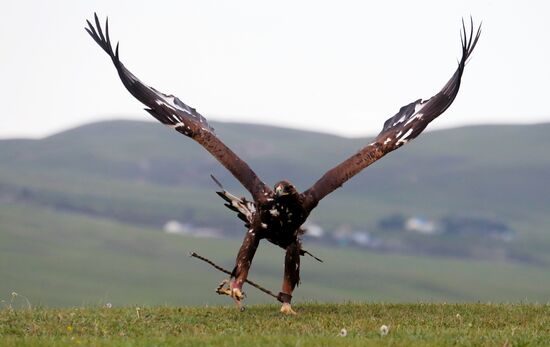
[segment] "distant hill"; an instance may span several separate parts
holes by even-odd
[[[515,231],[517,236],[511,244],[470,236],[433,236],[387,233],[395,240],[388,249],[410,252],[425,244],[433,245],[422,251],[431,252],[436,249],[448,254],[481,256],[504,253],[504,257],[544,263],[550,260],[550,238],[548,234],[550,197],[550,156],[546,153],[550,145],[550,124],[531,125],[499,125],[475,126],[429,132],[367,169],[321,203],[311,217],[312,221],[330,231],[344,227],[353,230],[365,230],[381,238],[387,237],[377,228],[381,219],[397,214],[407,217],[419,216],[436,220],[452,217],[486,220],[490,223],[501,223]],[[208,176],[212,173],[229,189],[240,195],[247,194],[230,175],[206,152],[193,141],[152,122],[112,121],[86,125],[39,140],[0,140],[0,199],[5,202],[51,207],[61,210],[106,218],[136,225],[161,227],[168,219],[221,229],[228,235],[242,235],[242,226],[213,192],[216,188]],[[290,179],[302,190],[306,189],[326,171],[368,143],[368,138],[345,138],[326,134],[259,125],[232,123],[214,123],[218,136],[247,162],[270,185],[282,179]],[[473,251],[469,248],[480,244],[481,248]],[[497,252],[489,252],[492,246]]]

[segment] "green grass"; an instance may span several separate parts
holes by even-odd
[[[270,305],[251,306],[242,314],[232,307],[185,308],[169,307],[139,307],[122,308],[108,308],[92,307],[63,309],[1,310],[0,315],[0,344],[8,346],[74,346],[81,345],[104,346],[147,346],[151,345],[168,346],[176,345],[197,346],[369,346],[439,346],[446,345],[469,346],[547,346],[550,339],[550,305],[436,304],[372,304],[350,303],[346,304],[305,304],[297,306],[298,316],[283,316],[278,311],[278,306]],[[381,336],[380,329],[383,324],[389,327],[388,335]],[[347,329],[347,337],[338,336],[342,329]]]

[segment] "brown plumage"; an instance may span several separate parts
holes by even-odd
[[[109,36],[107,20],[103,32],[97,16],[95,14],[95,27],[88,21],[87,31],[111,58],[124,85],[133,96],[149,108],[144,109],[162,123],[191,138],[199,143],[236,177],[252,196],[252,201],[236,197],[225,190],[218,181],[214,179],[222,190],[217,192],[226,202],[226,206],[235,211],[245,223],[247,230],[231,276],[230,287],[227,291],[239,304],[243,297],[241,290],[249,270],[260,240],[266,239],[286,250],[283,283],[279,298],[283,304],[281,311],[285,313],[294,313],[290,305],[293,290],[299,282],[300,256],[310,254],[301,247],[300,237],[304,230],[300,228],[311,212],[324,197],[343,185],[349,179],[385,155],[417,137],[426,127],[433,120],[446,110],[454,100],[458,92],[462,75],[467,61],[478,41],[481,31],[480,25],[475,33],[472,19],[468,33],[463,21],[461,34],[462,48],[462,55],[456,71],[441,91],[428,100],[419,99],[401,108],[397,114],[386,121],[382,130],[372,142],[355,154],[327,172],[311,187],[300,194],[291,182],[285,181],[277,183],[273,190],[260,180],[250,167],[233,152],[214,134],[214,130],[203,116],[174,96],[164,94],[144,84],[125,68],[119,59],[118,47],[113,51]]]

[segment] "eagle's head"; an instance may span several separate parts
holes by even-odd
[[[281,181],[274,185],[274,190],[276,197],[289,196],[293,196],[298,195],[298,192],[293,184],[287,181]]]

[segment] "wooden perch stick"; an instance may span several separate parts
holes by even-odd
[[[219,266],[212,261],[200,255],[195,252],[190,252],[189,255],[190,257],[194,257],[203,261],[209,264],[218,270],[231,276],[231,272]],[[279,301],[282,302],[278,295],[275,294],[271,291],[250,280],[246,279],[245,282],[265,293],[273,297]]]

